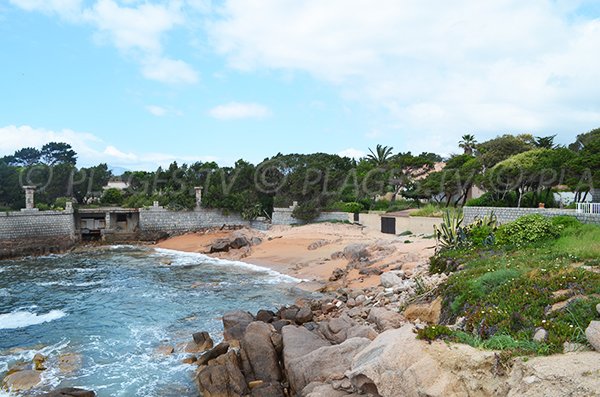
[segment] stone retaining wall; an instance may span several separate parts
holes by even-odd
[[[478,216],[480,218],[493,212],[497,216],[499,223],[507,223],[513,221],[522,216],[532,214],[539,214],[550,217],[566,215],[575,217],[582,222],[600,225],[600,214],[578,214],[576,210],[562,209],[521,208],[495,207],[464,207],[463,210],[465,224],[472,223]]]
[[[170,211],[160,207],[152,207],[148,209],[140,209],[139,213],[140,217],[139,224],[142,239],[152,239],[163,234],[173,235],[186,233],[204,229],[211,227],[232,226],[246,226],[261,230],[265,230],[269,227],[267,223],[260,221],[249,221],[245,220],[238,214],[224,214],[222,210],[216,209],[207,209],[203,208],[195,211]]]
[[[297,219],[292,216],[293,208],[274,208],[272,216],[272,225],[284,225],[301,224],[305,222],[303,222]],[[336,221],[352,221],[353,214],[345,212],[323,212],[315,219],[311,223],[317,222]]]
[[[25,210],[18,212],[6,212],[0,213],[0,259],[17,256],[60,252],[73,246],[78,240],[76,233],[75,223],[73,211],[46,211]]]

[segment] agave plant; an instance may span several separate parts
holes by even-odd
[[[467,227],[469,228],[485,226],[491,228],[494,232],[497,230],[498,226],[498,221],[497,217],[493,211],[483,217],[476,217],[475,220]]]
[[[441,249],[447,248],[447,249],[460,247],[467,239],[466,229],[462,226],[464,219],[462,212],[455,212],[445,211],[442,217],[443,221],[440,226],[434,225],[434,232],[438,244]]]

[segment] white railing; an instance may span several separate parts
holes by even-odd
[[[600,203],[577,203],[577,213],[586,214],[600,214]]]

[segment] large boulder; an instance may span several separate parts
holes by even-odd
[[[230,350],[228,352],[208,362],[208,366],[203,366],[199,368],[196,380],[200,391],[204,397],[237,397],[249,394],[249,391],[244,376],[241,371],[238,357],[236,351]]]
[[[212,253],[224,252],[228,252],[230,249],[230,240],[228,239],[217,239],[211,244],[209,252]]]
[[[499,376],[497,358],[494,352],[480,351],[467,345],[455,345],[449,346],[443,342],[429,343],[417,340],[411,325],[406,325],[399,329],[389,330],[381,334],[367,347],[355,356],[350,370],[345,373],[356,388],[364,393],[370,393],[384,397],[459,396],[494,396],[505,395],[508,391],[505,378]]]
[[[292,394],[301,392],[306,386],[312,382],[329,382],[335,380],[343,379],[345,372],[349,370],[351,366],[353,358],[367,346],[371,341],[365,338],[351,338],[342,343],[343,344],[322,347],[307,354],[290,360],[284,361],[290,387]]]
[[[366,244],[357,243],[351,244],[345,247],[343,251],[343,255],[345,259],[352,263],[367,259],[369,255]]]
[[[585,333],[587,339],[589,343],[593,346],[596,351],[600,352],[600,321],[591,321],[588,327],[586,328]]]
[[[27,391],[33,389],[41,383],[42,379],[41,375],[43,371],[31,370],[23,370],[21,371],[15,372],[8,375],[4,378],[2,386],[3,388],[14,392],[21,391]]]
[[[281,369],[279,365],[279,358],[275,347],[272,341],[272,336],[275,332],[274,328],[270,325],[266,323],[257,321],[252,323],[248,326],[244,335],[241,341],[241,349],[242,369],[247,381],[248,382],[260,380],[266,383],[279,382],[282,378]]]
[[[233,340],[241,340],[247,327],[250,323],[254,321],[254,317],[250,313],[243,311],[232,311],[224,314],[222,319],[224,328],[223,336],[226,341]]]
[[[317,334],[310,331],[304,327],[300,327],[289,325],[282,328],[283,346],[283,356],[284,364],[299,357],[301,357],[313,351],[325,346],[330,346],[330,343]]]
[[[323,336],[334,344],[338,344],[342,343],[347,339],[355,337],[364,337],[372,340],[378,335],[371,327],[364,325],[359,325],[346,314],[344,314],[337,318],[333,318],[327,321],[323,321],[319,323],[319,331]]]
[[[367,321],[376,325],[377,330],[381,332],[385,331],[389,329],[399,328],[406,322],[404,317],[397,312],[389,310],[385,308],[375,307],[371,308],[368,316]]]
[[[76,388],[61,388],[63,389],[58,389],[54,391],[41,395],[41,397],[95,397],[96,393],[92,391]]]
[[[547,396],[558,397],[573,397],[596,396],[600,395],[600,353],[594,352],[581,352],[577,353],[561,354],[544,357],[536,357],[526,360],[516,359],[508,382],[511,387],[508,397],[543,397]]]

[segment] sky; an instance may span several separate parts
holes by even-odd
[[[435,152],[446,155],[459,151],[457,144],[463,134],[474,134],[480,142],[504,133],[530,133],[538,137],[557,134],[557,143],[570,144],[576,135],[600,127],[600,0],[437,0],[0,0],[0,156],[26,146],[40,147],[51,140],[70,143],[79,154],[78,165],[87,166],[103,162],[115,167],[150,170],[176,162],[215,161],[227,166],[242,158],[255,163],[276,154],[324,152],[359,157],[378,144],[392,146],[394,151]]]

